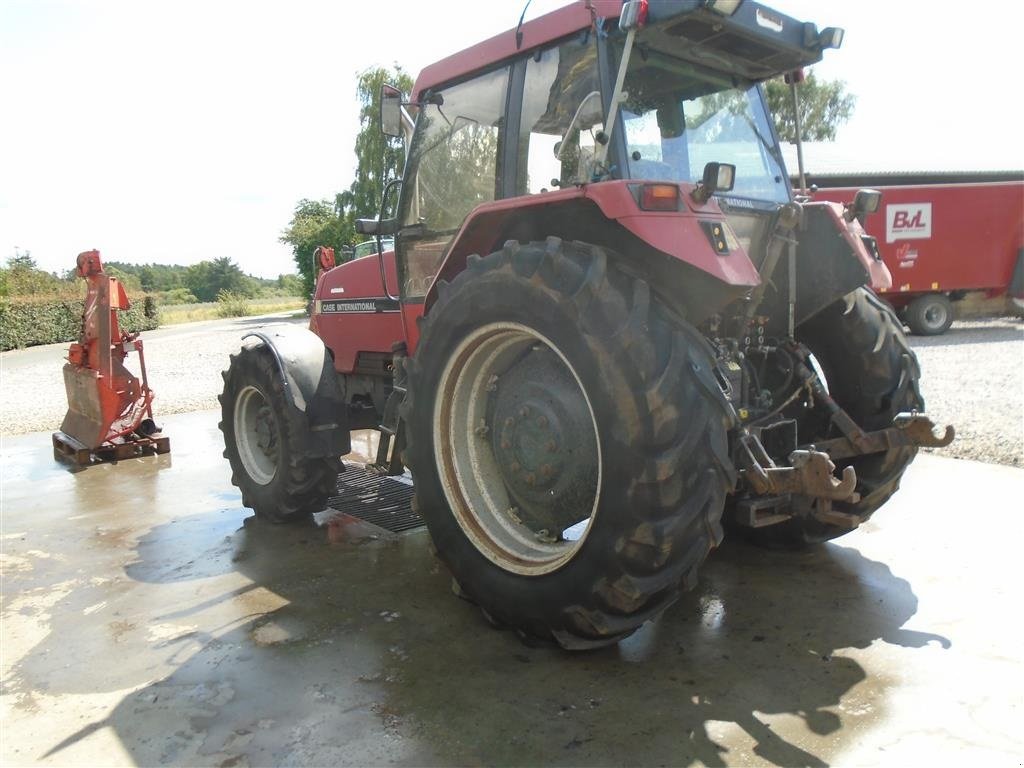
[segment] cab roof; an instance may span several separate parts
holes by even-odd
[[[650,0],[648,26],[657,28],[656,36],[686,59],[691,51],[695,58],[715,60],[728,74],[751,81],[762,80],[820,61],[823,52],[816,25],[798,21],[751,0],[742,0],[732,14],[724,15],[710,10],[708,0]],[[589,29],[597,19],[618,19],[623,6],[622,0],[577,0],[568,5],[499,34],[427,66],[417,78],[413,91],[413,101],[420,101],[426,91],[459,79],[527,52]]]

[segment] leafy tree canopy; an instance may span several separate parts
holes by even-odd
[[[5,267],[0,268],[0,297],[75,292],[75,287],[68,281],[38,268],[30,252],[17,250],[14,256],[7,259]]]
[[[356,138],[355,149],[357,160],[356,176],[348,190],[337,195],[337,204],[340,211],[351,219],[377,216],[384,184],[401,174],[405,158],[404,141],[386,136],[381,131],[379,116],[381,86],[389,83],[408,95],[414,84],[413,80],[397,63],[394,70],[379,68],[368,69],[360,74],[357,83],[357,95],[361,105],[360,116],[360,130]]]
[[[309,296],[312,292],[315,275],[313,256],[315,249],[319,246],[330,246],[336,250],[336,258],[340,261],[342,257],[342,247],[351,244],[356,236],[351,217],[340,216],[334,202],[327,200],[310,200],[302,199],[296,206],[291,222],[282,234],[280,240],[291,245],[296,268],[302,281],[303,295]]]
[[[357,93],[360,104],[360,126],[355,145],[357,161],[356,176],[349,189],[336,195],[334,200],[302,200],[297,204],[291,221],[282,233],[280,240],[292,246],[294,260],[306,295],[312,293],[315,274],[313,254],[318,245],[334,247],[337,261],[343,260],[342,247],[352,245],[359,240],[354,227],[355,219],[376,217],[385,183],[401,173],[404,163],[404,143],[399,139],[387,137],[381,132],[379,118],[380,85],[388,83],[409,94],[413,86],[413,79],[397,64],[394,69],[374,68],[360,73],[357,84]]]
[[[818,80],[813,73],[808,73],[805,80],[798,85],[802,139],[809,141],[834,141],[839,126],[847,121],[852,115],[857,97],[847,92],[845,82],[840,80]],[[791,88],[781,77],[765,84],[768,106],[774,116],[776,129],[781,141],[795,143],[796,135]]]

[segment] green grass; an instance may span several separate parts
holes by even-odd
[[[222,317],[223,304],[219,302],[200,303],[160,306],[159,311],[160,326],[164,326],[190,322],[218,319]],[[261,315],[293,310],[302,310],[306,303],[302,298],[272,297],[261,299],[252,299],[247,301],[249,315]]]

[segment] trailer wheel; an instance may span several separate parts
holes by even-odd
[[[831,395],[864,430],[871,431],[889,427],[897,413],[914,410],[923,411],[925,406],[918,387],[921,369],[892,307],[865,288],[860,288],[816,315],[797,329],[797,338],[808,346],[823,369]],[[904,472],[916,455],[917,447],[896,447],[884,452],[837,462],[839,473],[846,466],[854,466],[858,479],[857,492],[862,497],[858,503],[834,502],[836,511],[853,514],[864,522],[897,491]],[[821,522],[811,517],[794,517],[780,524],[758,529],[744,529],[746,538],[771,547],[797,548],[830,540],[849,532],[848,528]],[[828,426],[815,421],[801,425],[801,443],[811,443],[837,436]]]
[[[906,308],[904,318],[912,333],[919,335],[939,335],[945,333],[952,324],[954,315],[952,303],[945,294],[937,293],[932,293],[915,298]]]
[[[342,468],[340,458],[309,457],[305,446],[306,426],[286,400],[282,382],[269,352],[261,345],[250,345],[233,355],[228,370],[223,372],[224,388],[219,398],[222,416],[219,426],[224,435],[225,449],[223,454],[229,461],[232,471],[231,483],[241,489],[243,505],[252,509],[259,518],[275,523],[303,520],[316,511],[322,510],[327,499],[336,487],[337,476]]]
[[[604,249],[550,237],[545,243],[510,244],[484,259],[471,257],[468,268],[450,284],[439,284],[439,299],[429,310],[411,367],[409,395],[405,404],[408,444],[405,455],[414,474],[417,506],[427,523],[438,554],[452,572],[462,594],[478,604],[488,618],[531,639],[554,640],[570,650],[616,643],[672,603],[682,587],[692,587],[698,567],[722,537],[720,519],[727,488],[735,478],[725,442],[730,417],[712,373],[712,357],[704,339],[684,322],[670,317],[643,280],[620,273]]]

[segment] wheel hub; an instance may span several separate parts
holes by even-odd
[[[276,461],[277,451],[277,433],[270,407],[264,406],[259,410],[255,420],[254,429],[256,436],[256,445],[266,456]]]
[[[600,443],[593,409],[582,382],[566,356],[549,339],[523,324],[497,321],[474,329],[454,349],[440,376],[434,407],[433,438],[439,479],[454,518],[467,537],[483,555],[508,572],[539,576],[561,568],[579,552],[591,529],[599,504],[602,473]]]
[[[270,484],[276,474],[279,448],[279,436],[277,422],[272,410],[264,396],[258,389],[252,386],[247,386],[238,395],[235,403],[233,423],[236,447],[243,467],[253,481],[262,485]]]
[[[571,373],[551,349],[536,345],[502,376],[492,397],[489,435],[502,478],[517,507],[516,516],[540,535],[558,539],[562,531],[588,516],[593,502],[593,490],[596,480],[596,452],[588,408]]]

